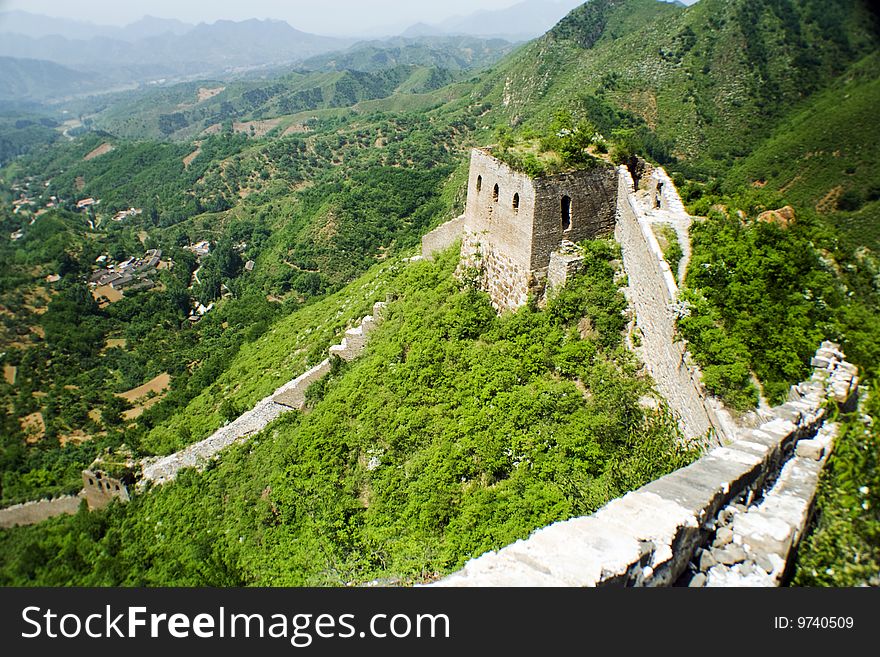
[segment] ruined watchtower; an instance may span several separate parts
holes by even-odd
[[[543,295],[553,255],[569,243],[612,233],[615,225],[618,184],[616,169],[604,167],[534,178],[503,163],[485,150],[473,149],[471,157],[466,211],[456,227],[463,232],[463,258],[465,265],[476,268],[480,273],[481,287],[487,291],[498,311],[513,310],[525,304],[530,294]],[[565,270],[564,249],[559,255]]]

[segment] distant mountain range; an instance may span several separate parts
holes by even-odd
[[[184,79],[225,75],[251,69],[296,63],[313,56],[350,47],[355,40],[314,35],[297,30],[285,22],[274,20],[218,21],[212,24],[187,25],[178,21],[146,17],[123,28],[117,28],[35,15],[17,11],[0,14],[0,57],[17,58],[14,75],[19,77],[32,70],[44,79],[49,70],[61,85],[25,85],[18,83],[13,88],[8,83],[14,72],[0,72],[0,98],[8,98],[23,88],[30,88],[31,94],[21,99],[38,100],[65,95],[64,74],[44,64],[23,64],[23,60],[38,60],[63,66],[87,77],[83,85],[73,85],[81,91],[91,91],[168,79]],[[71,79],[80,77],[71,73]]]
[[[400,36],[381,41],[365,42],[349,38],[325,37],[300,31],[281,20],[220,21],[194,25],[175,20],[147,16],[122,28],[17,11],[0,12],[0,57],[4,58],[0,79],[0,101],[45,101],[151,83],[206,78],[226,78],[250,71],[269,70],[300,64],[311,70],[353,70],[375,71],[401,64],[439,67],[454,71],[476,68],[491,64],[510,50],[509,43],[527,40],[545,32],[572,8],[580,4],[580,0],[526,0],[506,9],[454,17],[434,25],[414,24]]]
[[[585,0],[526,0],[508,8],[499,10],[481,10],[469,15],[452,17],[434,25],[419,23],[411,26],[403,32],[402,36],[409,37],[458,35],[466,35],[503,38],[512,41],[523,41],[532,39],[545,33],[572,9],[582,4]]]
[[[182,35],[193,29],[194,25],[185,23],[175,19],[165,19],[147,16],[124,27],[100,25],[73,19],[57,18],[16,10],[14,11],[0,12],[0,33],[13,33],[34,38],[50,36],[61,36],[75,40],[86,40],[98,37],[127,41],[135,41],[146,38],[168,34]]]
[[[0,57],[0,102],[18,100],[27,101],[44,99],[48,97],[57,97],[70,96],[95,90],[98,86],[107,82],[102,78],[71,69],[50,61],[5,57]]]

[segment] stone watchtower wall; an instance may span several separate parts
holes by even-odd
[[[95,470],[84,470],[82,474],[83,484],[82,495],[87,501],[90,510],[105,508],[114,499],[119,499],[123,502],[128,502],[130,498],[127,487],[123,481],[109,476],[105,473]]]
[[[552,255],[565,241],[575,242],[613,232],[616,213],[617,177],[613,169],[601,168],[533,179],[526,174],[513,169],[483,150],[473,149],[471,159],[466,209],[462,228],[464,233],[463,256],[466,264],[480,269],[482,288],[488,292],[498,311],[513,310],[525,304],[530,293],[541,295]],[[457,219],[426,236],[428,251],[433,251],[438,240],[443,244],[459,225]]]
[[[466,264],[479,270],[481,287],[489,294],[496,308],[503,311],[518,308],[526,303],[530,287],[534,284],[530,275],[532,268],[531,246],[533,227],[532,221],[536,203],[536,191],[532,180],[528,175],[516,171],[483,151],[476,149],[472,151],[468,186],[467,203],[464,219],[463,259]],[[514,207],[515,196],[519,207]]]

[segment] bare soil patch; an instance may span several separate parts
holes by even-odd
[[[260,120],[245,122],[233,122],[233,131],[237,133],[241,133],[258,137],[262,137],[273,129],[279,126],[282,121],[279,117],[274,119]]]
[[[150,381],[138,387],[123,393],[117,393],[117,396],[121,397],[132,403],[142,399],[152,392],[159,394],[168,388],[171,378],[167,372],[159,375]]]
[[[23,417],[19,421],[22,429],[26,435],[26,441],[30,444],[36,443],[45,436],[45,423],[41,412],[36,412]]]
[[[817,212],[824,214],[827,214],[833,212],[837,209],[837,204],[839,199],[843,193],[843,186],[836,186],[829,191],[823,198],[819,200],[815,207]]]
[[[185,168],[188,168],[190,165],[202,152],[199,146],[194,152],[190,154],[183,158],[183,163]]]
[[[305,134],[311,132],[311,129],[306,125],[302,123],[298,123],[290,126],[284,131],[282,136],[287,136],[293,134]]]
[[[207,88],[203,87],[199,88],[197,94],[198,98],[198,102],[203,102],[212,98],[224,91],[226,89],[225,85],[220,87],[212,88]]]
[[[93,298],[98,302],[102,297],[107,299],[111,303],[117,302],[123,298],[123,292],[114,288],[111,285],[97,286],[92,292]]]
[[[115,149],[112,144],[105,142],[87,154],[83,159],[84,161],[88,161],[108,153]]]

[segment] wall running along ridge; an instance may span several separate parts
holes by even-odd
[[[142,465],[142,477],[138,485],[144,487],[149,483],[162,484],[172,481],[183,468],[202,468],[221,451],[232,444],[253,436],[283,414],[295,410],[302,410],[305,406],[305,392],[311,384],[329,374],[332,362],[327,359],[277,390],[259,402],[252,410],[245,413],[231,423],[223,427],[206,439],[164,458],[145,460]],[[376,326],[386,304],[378,301],[373,308],[373,315],[362,318],[360,326],[347,330],[341,344],[330,348],[331,356],[336,355],[347,361],[353,360],[362,353],[366,346],[368,335]]]
[[[538,530],[527,539],[469,561],[462,570],[434,584],[440,586],[667,586],[683,581],[693,586],[778,586],[808,524],[819,475],[833,444],[836,426],[824,426],[827,398],[849,406],[857,394],[858,380],[855,367],[843,361],[837,345],[824,343],[818,354],[828,363],[817,367],[811,380],[792,389],[793,400],[773,410],[773,419],[746,433],[726,447],[718,447],[696,462],[613,501],[590,516],[572,519]]]
[[[462,271],[477,271],[481,289],[486,290],[498,311],[515,310],[526,303],[530,293],[545,299],[581,267],[574,242],[613,232],[622,249],[623,263],[629,281],[626,295],[634,312],[642,346],[635,348],[677,420],[686,439],[717,445],[736,436],[736,426],[720,402],[706,392],[700,371],[689,355],[686,343],[677,337],[678,281],[690,260],[689,217],[671,179],[662,168],[654,168],[639,159],[632,165],[639,173],[641,190],[637,189],[628,168],[601,169],[536,179],[515,170],[480,149],[472,150],[466,213],[428,233],[421,243],[424,258],[462,239]],[[673,273],[652,230],[653,223],[667,223],[675,229],[684,254],[677,273]],[[563,231],[559,213],[560,197],[571,197],[571,230]],[[513,194],[519,197],[518,211],[513,211]],[[499,190],[497,203],[493,197],[496,183]]]
[[[721,439],[732,440],[736,434],[736,427],[719,402],[710,396],[704,388],[700,370],[692,361],[685,342],[678,338],[676,328],[677,314],[680,309],[676,278],[664,257],[653,231],[650,213],[656,191],[649,197],[653,201],[646,207],[637,195],[630,171],[622,165],[618,170],[619,181],[617,222],[615,237],[622,249],[624,268],[628,278],[627,298],[635,314],[642,345],[634,348],[646,366],[660,392],[677,418],[686,438],[705,441],[710,432],[714,433],[713,444],[719,444]],[[655,171],[654,180],[666,178],[667,183],[662,185],[667,211],[688,217],[671,181],[660,169]]]
[[[16,526],[32,525],[59,515],[76,515],[83,497],[79,496],[65,496],[49,500],[32,501],[8,507],[0,511],[0,528],[4,529]]]

